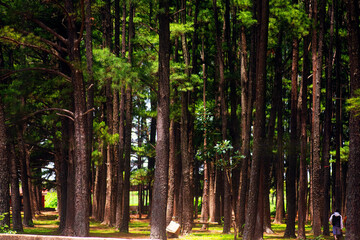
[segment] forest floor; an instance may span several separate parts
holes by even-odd
[[[95,221],[91,220],[90,225],[90,237],[114,238],[133,239],[149,238],[150,232],[149,220],[143,216],[140,220],[137,215],[131,215],[131,221],[129,227],[129,233],[120,233],[116,228],[107,226]],[[54,211],[43,211],[39,216],[38,214],[34,220],[35,227],[26,227],[24,230],[24,234],[46,235],[59,235],[57,230],[59,222],[58,219],[58,213]],[[234,234],[222,234],[222,225],[211,225],[210,223],[208,230],[201,230],[201,224],[195,224],[192,233],[186,236],[181,236],[178,238],[171,238],[174,239],[196,240],[225,239],[234,239]],[[264,234],[264,239],[274,240],[277,239],[296,239],[294,238],[285,238],[283,237],[286,226],[285,224],[273,224],[272,226],[273,234]],[[321,236],[316,238],[312,235],[310,226],[307,226],[307,239],[333,239],[333,236]],[[238,237],[237,239],[242,239]]]

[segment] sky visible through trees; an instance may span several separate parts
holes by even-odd
[[[327,219],[336,208],[346,217],[346,239],[356,239],[360,234],[359,206],[360,192],[360,147],[360,55],[359,2],[354,0],[192,0],[60,0],[0,0],[0,231],[9,228],[22,233],[24,226],[33,226],[33,216],[41,210],[41,194],[44,189],[53,189],[57,192],[60,234],[71,236],[89,236],[89,217],[116,228],[121,232],[129,232],[130,210],[130,191],[138,191],[137,214],[151,218],[151,239],[167,239],[166,227],[171,220],[180,223],[183,236],[192,232],[193,221],[200,221],[206,230],[208,221],[222,224],[224,233],[234,232],[245,240],[262,239],[264,232],[272,232],[271,223],[286,223],[285,237],[306,239],[305,224],[310,224],[315,237],[332,233]],[[276,199],[276,211],[270,212],[270,191]]]

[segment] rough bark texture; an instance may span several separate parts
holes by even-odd
[[[248,165],[250,158],[250,144],[251,122],[252,116],[251,112],[252,108],[252,82],[247,73],[247,58],[246,39],[245,28],[243,27],[241,31],[241,40],[240,44],[241,54],[240,61],[241,59],[241,70],[240,68],[241,76],[241,107],[241,134],[242,138],[241,153],[244,157],[241,164],[241,170],[240,175],[238,195],[236,211],[236,223],[238,227],[239,236],[243,233],[243,228],[245,221],[245,210],[248,185]]]
[[[326,57],[326,63],[327,67],[326,72],[326,100],[324,121],[323,138],[323,144],[322,155],[323,159],[324,179],[324,197],[323,220],[323,235],[329,236],[329,222],[325,220],[329,218],[330,204],[330,162],[329,164],[330,156],[330,147],[332,131],[332,126],[331,122],[332,114],[332,101],[333,93],[332,89],[333,51],[334,23],[334,1],[329,7],[330,29],[330,37],[328,47],[328,53]]]
[[[320,156],[320,98],[322,65],[323,41],[323,7],[325,6],[323,0],[315,0],[313,3],[313,21],[314,26],[312,36],[312,49],[313,71],[313,94],[312,117],[312,155],[313,164],[312,168],[313,174],[312,180],[313,186],[312,192],[313,214],[313,226],[314,236],[319,236],[321,233],[321,211],[323,203],[323,192],[322,175],[323,177],[322,166]]]
[[[256,80],[256,110],[254,124],[254,139],[253,160],[250,175],[250,181],[248,203],[246,210],[246,217],[244,235],[243,240],[247,239],[251,240],[258,239],[262,239],[263,229],[262,223],[263,219],[261,212],[263,212],[263,208],[261,203],[263,186],[262,179],[260,178],[262,166],[261,162],[261,158],[263,154],[265,135],[265,109],[266,65],[267,40],[268,32],[268,18],[269,16],[268,1],[259,0],[257,4],[258,7],[257,16],[259,24],[259,33],[257,57]],[[255,230],[255,226],[257,226],[257,231]]]
[[[157,108],[158,112],[157,119],[157,135],[155,176],[152,200],[151,231],[150,238],[155,239],[166,239],[166,210],[167,194],[169,147],[169,111],[170,93],[169,80],[170,68],[169,64],[170,58],[170,38],[169,15],[169,1],[165,0],[159,0],[159,7],[160,11],[159,18],[159,66],[158,103]]]
[[[86,112],[85,88],[82,71],[76,67],[80,65],[81,59],[80,48],[80,40],[77,35],[77,29],[75,25],[75,19],[76,15],[74,9],[73,2],[69,0],[65,0],[65,9],[71,14],[67,17],[68,37],[68,51],[69,57],[73,64],[71,67],[71,77],[73,90],[74,108],[74,168],[75,172],[74,185],[75,183],[74,192],[74,236],[88,236],[89,232],[89,200],[90,196],[89,181],[89,175],[90,165],[88,161],[89,159],[87,153],[87,121],[85,112]]]
[[[129,83],[125,91],[125,125],[124,146],[125,144],[124,153],[124,165],[123,202],[123,210],[121,223],[119,229],[122,232],[129,232],[130,212],[130,171],[131,145],[132,123],[132,88]],[[128,62],[132,67],[133,48],[132,41],[135,35],[134,22],[134,12],[135,10],[133,1],[130,1],[129,16],[129,20],[128,55]]]
[[[360,220],[359,216],[360,202],[360,172],[358,168],[360,165],[360,150],[359,146],[360,142],[360,118],[358,113],[352,111],[350,114],[349,128],[350,134],[349,159],[348,168],[347,183],[346,214],[347,218],[346,227],[346,239],[357,239],[360,235]],[[349,0],[347,4],[348,8],[348,49],[350,60],[350,81],[351,97],[359,97],[354,93],[360,89],[360,80],[359,76],[360,72],[360,50],[359,43],[360,39],[359,18],[359,8],[358,1],[353,0]]]
[[[115,221],[115,211],[116,207],[114,199],[116,194],[115,185],[116,184],[115,171],[116,171],[114,159],[114,149],[112,144],[108,143],[107,144],[106,165],[107,169],[106,173],[106,188],[104,216],[103,223],[112,226]],[[112,27],[111,6],[111,2],[108,0],[106,0],[102,9],[103,24],[103,35],[104,47],[105,47],[112,51]],[[113,91],[111,86],[112,82],[112,78],[107,78],[105,87],[106,105],[106,123],[108,127],[108,134],[113,134]]]
[[[5,215],[4,219],[0,221],[0,227],[4,227],[8,228],[10,225],[10,206],[9,201],[10,197],[9,188],[9,163],[7,153],[7,143],[5,119],[4,106],[2,100],[2,96],[0,96],[0,183],[1,181],[0,188],[0,215],[6,214]]]
[[[302,75],[300,91],[300,153],[299,176],[298,208],[298,239],[306,239],[305,228],[307,208],[306,209],[307,203],[307,163],[306,161],[308,153],[307,142],[307,120],[308,116],[307,101],[307,90],[309,70],[309,53],[308,49],[309,41],[309,37],[305,37],[304,40],[303,68]]]
[[[10,170],[11,192],[11,196],[12,218],[12,223],[13,227],[12,228],[13,230],[19,232],[23,232],[23,227],[21,219],[21,202],[19,189],[18,162],[16,157],[15,156],[15,150],[13,145],[11,146],[10,147],[9,153],[10,165]]]
[[[297,93],[298,59],[299,58],[298,39],[293,39],[292,63],[291,86],[291,130],[289,155],[288,166],[286,177],[287,181],[287,190],[286,194],[287,198],[287,223],[285,232],[283,237],[295,237],[295,229],[296,207],[296,174],[297,156],[298,158],[297,150],[298,140],[297,131]]]
[[[33,226],[32,215],[30,197],[28,179],[26,159],[26,147],[23,138],[23,132],[24,132],[23,128],[24,127],[19,125],[18,128],[17,132],[18,136],[19,152],[19,158],[21,174],[21,179],[22,185],[21,185],[23,193],[23,208],[24,212],[23,223],[24,226]]]

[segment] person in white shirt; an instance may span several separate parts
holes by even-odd
[[[336,240],[341,239],[342,235],[343,224],[343,220],[341,215],[339,211],[340,210],[336,210],[331,216],[329,220],[330,222],[333,226],[333,233],[334,237]]]

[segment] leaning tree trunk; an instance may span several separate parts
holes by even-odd
[[[349,130],[350,134],[349,157],[347,181],[346,208],[347,221],[346,224],[346,239],[357,239],[360,235],[360,220],[359,216],[360,212],[360,172],[358,168],[360,165],[360,150],[359,146],[360,142],[360,118],[357,111],[350,111]],[[360,70],[360,50],[359,43],[360,39],[359,18],[359,8],[358,1],[350,0],[348,2],[348,49],[350,60],[350,81],[351,97],[360,97],[357,92],[360,88],[360,80],[359,76]]]

